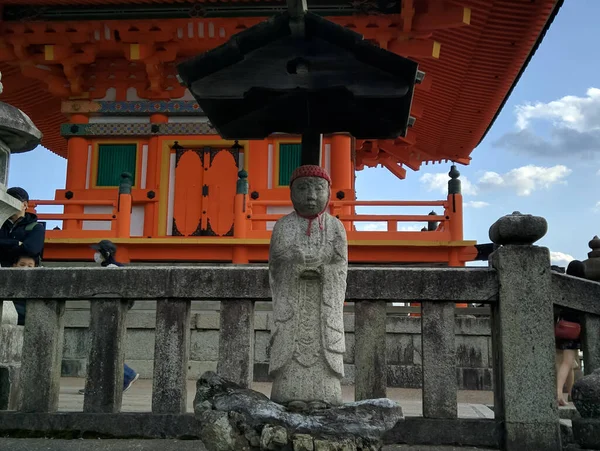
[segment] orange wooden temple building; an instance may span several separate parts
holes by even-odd
[[[264,141],[228,141],[221,139],[176,75],[176,63],[226,42],[231,36],[286,8],[284,0],[223,1],[145,0],[4,0],[0,9],[0,64],[5,90],[0,99],[23,109],[44,134],[43,146],[68,160],[66,189],[57,191],[54,199],[31,202],[42,220],[62,220],[61,230],[48,230],[44,260],[62,261],[90,260],[89,244],[107,237],[119,244],[122,261],[189,261],[254,262],[267,261],[269,233],[274,220],[291,210],[288,185],[290,173],[299,164],[300,138],[277,134]],[[401,179],[424,164],[439,162],[470,163],[470,154],[485,135],[535,51],[562,2],[555,0],[355,0],[308,0],[309,9],[359,33],[384,48],[417,61],[425,76],[415,91],[411,112],[413,124],[406,137],[390,140],[359,141],[341,133],[323,138],[321,164],[332,173],[331,213],[339,216],[348,230],[350,262],[448,264],[456,267],[476,258],[475,242],[463,239],[461,194],[449,194],[446,199],[430,201],[356,201],[354,185],[356,170],[381,165]],[[358,214],[357,206],[419,207],[421,214]],[[398,231],[402,222],[437,223],[427,231]],[[242,169],[247,174],[248,194],[235,193]],[[130,172],[132,188],[119,195],[122,172]],[[360,223],[385,223],[384,231],[363,231]],[[46,205],[64,205],[64,213],[42,213]]]

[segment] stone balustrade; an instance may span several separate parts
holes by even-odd
[[[254,302],[271,300],[266,268],[249,266],[226,267],[129,267],[114,271],[91,268],[44,268],[33,271],[6,269],[0,273],[3,300],[28,299],[28,314],[24,336],[21,381],[22,396],[19,411],[0,413],[0,432],[23,429],[42,431],[71,430],[88,431],[119,436],[127,423],[127,435],[149,436],[196,436],[198,424],[185,413],[190,329],[190,301],[198,299],[220,301],[228,306],[220,316],[218,373],[246,387],[252,382],[254,359]],[[548,249],[530,245],[504,245],[492,255],[490,268],[349,268],[346,300],[355,302],[355,395],[357,400],[386,396],[386,303],[422,302],[422,355],[423,417],[402,419],[386,438],[387,443],[407,443],[464,444],[514,450],[561,450],[561,438],[555,397],[553,304],[572,308],[584,313],[583,343],[586,374],[599,367],[600,349],[598,323],[600,316],[600,284],[551,272]],[[458,302],[490,304],[492,334],[495,420],[468,420],[457,418],[456,340],[454,304]],[[120,414],[125,324],[131,300],[157,300],[152,413]],[[83,413],[56,414],[63,338],[65,301],[85,299],[91,302],[90,329],[92,336]]]

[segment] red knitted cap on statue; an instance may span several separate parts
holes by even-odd
[[[325,169],[317,165],[303,165],[295,169],[291,176],[290,181],[290,187],[296,178],[305,177],[317,177],[325,179],[331,186],[331,178]]]

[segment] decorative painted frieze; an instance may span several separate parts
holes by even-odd
[[[104,114],[117,115],[149,115],[154,114],[183,115],[204,115],[204,113],[196,101],[181,100],[163,101],[100,101],[78,100],[71,100],[69,101],[63,101],[61,107],[61,112],[67,114],[95,114],[100,115]]]
[[[163,123],[159,124],[139,123],[100,123],[78,124],[61,124],[61,135],[65,137],[77,136],[86,137],[111,136],[115,137],[120,136],[142,136],[165,135],[218,135],[217,131],[207,122],[201,122],[197,123]]]

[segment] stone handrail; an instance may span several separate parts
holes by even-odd
[[[600,284],[551,273],[548,249],[527,245],[507,245],[492,254],[492,268],[443,268],[351,267],[348,272],[347,301],[355,301],[355,396],[357,400],[386,396],[385,316],[387,303],[413,301],[422,303],[423,425],[417,423],[415,431],[429,421],[442,421],[448,428],[439,440],[456,443],[458,431],[470,430],[457,414],[456,350],[454,326],[455,302],[488,303],[492,312],[494,359],[495,421],[481,420],[482,432],[462,439],[474,446],[503,446],[507,449],[520,449],[525,441],[529,450],[559,450],[561,442],[555,398],[553,316],[551,307],[555,304],[584,312],[584,346],[586,373],[600,366],[599,309],[595,301],[600,298]],[[193,299],[225,301],[221,304],[218,372],[224,377],[248,387],[253,379],[254,302],[270,299],[267,268],[248,265],[231,267],[130,267],[112,271],[98,268],[43,268],[32,271],[6,269],[0,272],[3,300],[28,299],[23,352],[20,411],[46,415],[57,411],[64,322],[65,300],[91,300],[90,332],[92,337],[83,414],[117,414],[121,410],[125,323],[130,300],[157,299],[152,413],[182,415],[186,410],[186,383],[189,341],[190,304]],[[414,434],[407,438],[406,425],[400,425],[385,439],[390,443],[425,440]],[[514,448],[511,437],[518,437],[520,448]]]

